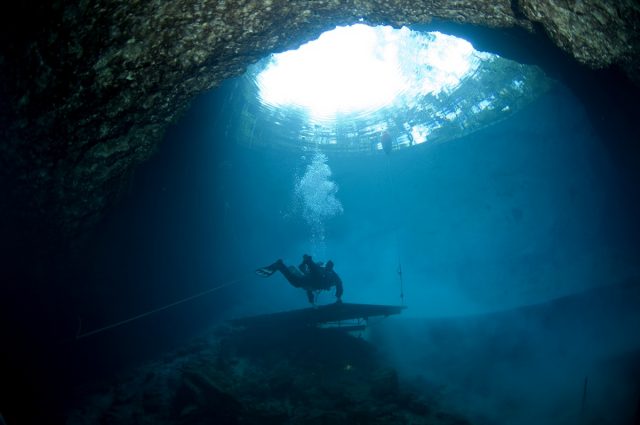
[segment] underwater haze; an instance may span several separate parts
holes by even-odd
[[[136,390],[180,368],[180,353],[170,359],[171,368],[158,367],[125,384],[113,384],[114,377],[132,373],[232,319],[310,307],[305,294],[277,274],[266,279],[253,272],[278,260],[297,266],[305,253],[320,261],[332,260],[344,284],[343,303],[405,305],[401,315],[369,321],[367,329],[342,348],[367,342],[392,372],[373,380],[401,386],[392,398],[379,386],[371,395],[427,419],[388,419],[387,423],[552,424],[632,424],[640,418],[640,217],[638,171],[627,160],[634,152],[625,150],[637,134],[603,134],[574,93],[559,82],[510,117],[453,140],[364,154],[319,149],[252,146],[235,143],[230,135],[245,124],[229,105],[237,82],[229,81],[197,100],[182,120],[170,129],[156,156],[138,168],[127,193],[97,229],[74,265],[64,267],[49,278],[66,289],[53,312],[33,311],[15,330],[26,347],[42,350],[25,358],[40,364],[31,375],[27,359],[7,382],[30,376],[13,396],[8,394],[1,411],[9,425],[20,423],[27,414],[17,407],[18,399],[28,393],[52,411],[52,423],[146,423],[117,409],[135,399]],[[201,418],[192,415],[208,403],[189,399],[202,396],[220,406],[242,403],[222,389],[239,383],[192,378],[172,419],[160,423],[262,423],[241,408],[205,412]],[[329,414],[327,423],[385,423],[383,418],[339,416],[330,401],[315,409]],[[291,397],[289,416],[270,416],[271,423],[315,423]],[[269,392],[293,397],[284,389],[294,378],[278,381],[276,367],[271,367]],[[319,337],[306,342],[315,350],[338,351],[339,343]],[[224,366],[246,378],[252,369],[237,357]],[[412,408],[398,401],[403,390],[417,394]],[[319,305],[334,303],[333,290],[319,294]],[[358,367],[357,359],[335,367],[344,374]],[[295,346],[294,334],[277,343],[282,350]],[[56,336],[41,343],[30,339],[41,331]],[[347,392],[351,381],[324,394]],[[429,416],[435,405],[449,416]],[[50,357],[54,371],[43,366],[42,357]],[[103,393],[101,398],[86,399],[85,395]],[[195,353],[184,347],[184,360]],[[144,405],[156,414],[162,407]],[[343,409],[352,409],[356,395]]]

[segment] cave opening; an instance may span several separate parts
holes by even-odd
[[[229,136],[246,145],[263,145],[290,149],[321,147],[332,152],[351,153],[374,153],[383,149],[382,139],[386,138],[386,149],[393,150],[455,139],[506,118],[548,90],[552,83],[539,68],[504,59],[497,55],[476,50],[464,39],[434,31],[418,31],[403,27],[355,25],[332,29],[295,50],[271,55],[251,66],[238,84],[235,104],[230,101],[242,119],[235,132],[229,132]]]

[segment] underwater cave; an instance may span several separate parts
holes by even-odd
[[[604,3],[593,0],[565,6],[549,2],[316,2],[207,2],[185,1],[26,3],[3,18],[0,99],[1,158],[0,195],[3,270],[0,279],[0,424],[62,423],[67,424],[347,424],[627,424],[640,422],[640,216],[638,125],[638,6],[626,2]],[[329,282],[329,259],[341,282]]]

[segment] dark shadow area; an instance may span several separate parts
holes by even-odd
[[[0,184],[2,196],[0,255],[2,259],[2,283],[0,287],[0,411],[9,424],[62,423],[71,391],[75,386],[106,378],[175,347],[217,321],[229,307],[230,292],[222,290],[213,296],[205,297],[88,337],[77,340],[77,335],[104,327],[158,308],[238,277],[239,264],[228,259],[235,248],[229,246],[229,213],[216,198],[228,198],[221,184],[226,170],[218,153],[226,149],[225,143],[215,142],[220,134],[207,132],[222,98],[205,96],[194,103],[193,113],[168,132],[165,143],[153,160],[139,167],[129,189],[92,232],[79,241],[60,240],[60,229],[51,226],[46,216],[37,220],[19,213],[29,204],[29,194],[9,190],[16,184],[7,177]]]

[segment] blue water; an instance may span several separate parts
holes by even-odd
[[[129,190],[98,227],[76,265],[66,267],[51,279],[68,280],[55,331],[61,345],[45,343],[61,365],[58,376],[67,390],[129,370],[182,345],[198,334],[231,318],[308,307],[304,292],[291,286],[279,275],[263,280],[252,271],[279,258],[297,265],[305,252],[322,261],[332,259],[345,285],[345,303],[407,304],[405,313],[377,324],[365,335],[412,388],[436,396],[444,406],[478,424],[550,423],[630,423],[636,412],[639,390],[640,326],[640,236],[637,176],[619,149],[625,143],[605,141],[578,99],[560,84],[511,118],[458,140],[385,154],[362,156],[327,154],[325,163],[332,173],[322,178],[338,187],[335,197],[342,207],[321,219],[322,237],[310,225],[295,189],[317,153],[254,148],[227,143],[226,134],[242,124],[224,106],[231,83],[199,98],[181,121],[170,128],[156,155],[137,169]],[[79,317],[84,332],[126,319],[224,284],[229,286],[166,310],[74,342]],[[31,318],[35,328],[48,317],[44,314]],[[319,302],[333,303],[332,293],[324,293]],[[403,301],[397,268],[402,267]],[[64,395],[57,395],[61,405],[71,401]]]

